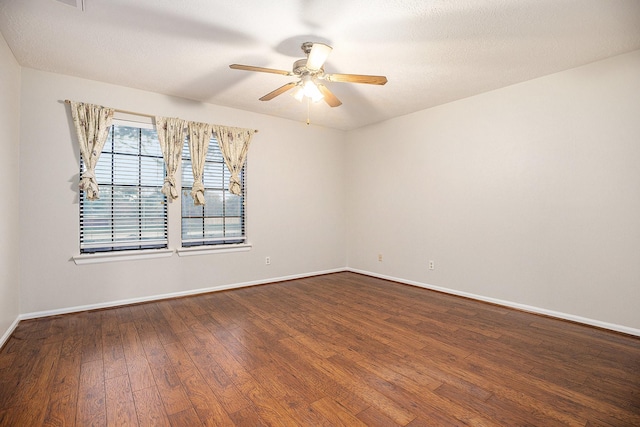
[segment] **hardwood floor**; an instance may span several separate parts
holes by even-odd
[[[135,426],[263,425],[474,426],[640,426],[640,339],[351,273],[338,273],[324,276],[144,304],[21,322],[0,353],[0,426],[64,426],[118,425]]]

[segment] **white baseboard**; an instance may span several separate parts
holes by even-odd
[[[84,311],[115,307],[140,303],[226,290],[279,282],[345,271],[352,272],[410,285],[485,302],[529,312],[566,320],[584,324],[640,337],[640,329],[605,322],[532,306],[469,293],[423,283],[352,268],[339,268],[329,270],[279,277],[247,282],[237,283],[185,291],[109,302],[21,314],[13,323],[0,339],[0,348],[6,342],[17,326],[20,320],[32,319]]]
[[[352,272],[415,286],[440,292],[463,297],[529,312],[597,327],[640,337],[640,329],[605,322],[574,315],[522,304],[469,293],[432,285],[415,281],[398,278],[362,270],[347,268],[346,271]]]
[[[0,349],[1,349],[15,330],[20,320],[20,319],[19,315],[0,338]]]
[[[122,300],[111,301],[102,303],[71,307],[21,314],[16,322],[16,326],[18,321],[79,312],[100,309],[108,308],[161,300],[207,293],[226,290],[279,282],[332,273],[347,271],[343,268],[335,269],[294,275],[265,279],[247,282],[237,283],[197,289],[172,293],[162,294]]]

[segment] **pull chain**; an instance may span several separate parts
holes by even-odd
[[[307,97],[307,119],[306,124],[309,125],[310,125],[310,102],[311,102],[309,97]]]

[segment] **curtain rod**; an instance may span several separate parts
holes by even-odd
[[[126,110],[116,109],[114,108],[113,110],[121,113],[135,115],[152,118],[153,118],[157,117],[154,115],[142,113],[135,112]],[[70,104],[71,102],[70,100],[66,99],[64,101],[66,104]],[[258,133],[258,130],[254,130],[254,133]]]

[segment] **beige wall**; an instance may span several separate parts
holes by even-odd
[[[0,177],[7,185],[0,201],[0,333],[7,332],[17,317],[134,300],[236,284],[251,283],[348,268],[402,281],[499,302],[640,334],[640,316],[636,303],[640,298],[640,135],[640,51],[419,112],[347,133],[266,116],[30,69],[20,69],[3,40],[0,44],[0,132],[4,153],[0,158]],[[76,266],[70,258],[78,252],[77,151],[65,99],[74,99],[129,110],[260,129],[250,150],[248,169],[248,234],[254,249],[248,252]],[[179,235],[179,204],[171,205],[170,237]],[[435,260],[435,270],[427,270],[428,260]],[[273,264],[265,266],[264,256],[270,256]]]
[[[357,270],[568,317],[640,333],[640,113],[640,50],[635,52],[455,102],[350,132],[347,157],[348,266]],[[435,260],[435,270],[428,270],[428,260]]]
[[[0,346],[17,320],[20,310],[19,246],[20,248],[18,207],[19,191],[19,121],[20,99],[20,69],[2,35],[0,33],[0,147],[2,155],[0,155],[0,179],[3,189],[0,199]]]
[[[25,68],[22,72],[21,149],[20,165],[22,314],[45,312],[234,285],[345,268],[343,160],[344,133],[291,121],[60,75]],[[77,266],[70,258],[78,252],[78,200],[77,193],[79,154],[72,131],[68,106],[63,103],[64,98],[100,104],[131,111],[258,129],[249,152],[247,182],[247,228],[252,250],[245,252],[118,262]],[[180,211],[179,202],[170,205],[170,236],[179,236],[170,246],[179,247]],[[271,265],[265,266],[265,256],[271,256]]]

